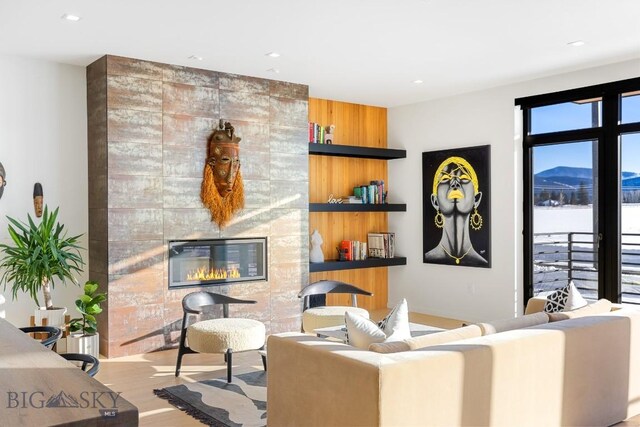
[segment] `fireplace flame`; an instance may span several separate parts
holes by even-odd
[[[240,278],[241,276],[239,270],[235,267],[229,268],[209,269],[202,267],[187,273],[187,281],[193,281],[218,280],[232,278]]]

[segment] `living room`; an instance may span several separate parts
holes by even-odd
[[[526,3],[527,12],[513,11],[507,2],[443,6],[417,0],[410,5],[373,3],[365,13],[356,5],[324,4],[317,20],[335,28],[355,26],[347,38],[356,46],[341,46],[339,35],[327,34],[328,42],[311,33],[294,42],[305,8],[285,1],[266,7],[227,4],[218,8],[197,1],[189,12],[200,17],[173,33],[174,12],[122,5],[108,9],[97,2],[1,6],[2,16],[13,17],[0,31],[0,138],[4,188],[0,204],[0,243],[12,244],[7,216],[25,222],[28,214],[34,218],[34,183],[41,183],[44,203],[51,210],[60,207],[59,218],[70,236],[79,235],[83,263],[77,282],[96,281],[107,295],[99,320],[101,368],[95,378],[138,407],[140,424],[184,425],[195,420],[153,394],[153,389],[224,377],[224,355],[185,355],[180,378],[173,376],[183,313],[182,298],[199,287],[169,288],[167,243],[174,240],[267,238],[268,280],[200,288],[258,302],[231,308],[232,314],[262,322],[268,335],[301,330],[302,306],[298,293],[310,283],[323,279],[339,280],[374,292],[375,304],[360,296],[357,302],[379,320],[405,298],[412,318],[436,319],[467,324],[523,317],[529,297],[526,281],[529,260],[524,250],[527,215],[522,212],[526,189],[524,135],[521,108],[514,108],[518,99],[633,79],[640,76],[640,41],[632,29],[639,6],[627,1],[614,8],[574,1],[577,11],[546,4]],[[489,184],[481,181],[482,233],[488,233],[490,262],[486,268],[453,265],[464,258],[464,251],[443,263],[426,263],[423,231],[432,203],[424,200],[423,153],[490,145]],[[221,118],[230,123],[241,140],[239,152],[245,195],[244,209],[235,213],[228,225],[220,227],[199,199],[203,167],[207,158],[207,139]],[[322,233],[324,258],[337,258],[335,248],[342,239],[366,240],[368,232],[391,231],[396,235],[396,252],[406,258],[404,265],[315,273],[309,259],[309,237],[316,228]],[[310,211],[309,204],[345,196],[346,181],[385,179],[390,204],[407,204],[403,212],[343,213]],[[309,154],[308,121],[337,126],[335,144],[406,150],[405,157],[392,160],[342,160]],[[36,304],[26,293],[13,298],[10,283],[0,294],[0,316],[15,326],[28,326]],[[357,120],[333,122],[339,108],[354,106],[385,117],[379,131],[348,137]],[[71,317],[78,317],[74,304],[83,288],[56,282],[52,293],[55,305],[67,307]],[[234,372],[262,366],[259,356],[248,351],[234,359]],[[332,189],[320,184],[342,173],[340,166],[347,165],[355,174]],[[138,384],[125,378],[141,374],[154,380]],[[265,31],[265,16],[284,27]],[[65,14],[78,14],[78,22],[60,18]],[[109,35],[113,27],[122,27],[122,35]],[[118,11],[131,9],[129,17],[116,16]],[[443,46],[422,46],[433,39]],[[567,45],[584,39],[584,46]],[[416,31],[415,39],[402,27]]]

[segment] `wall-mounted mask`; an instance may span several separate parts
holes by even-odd
[[[6,185],[6,172],[1,162],[0,165],[0,197],[1,199]]]
[[[35,183],[33,193],[33,197],[34,209],[36,217],[41,218],[43,211],[43,189],[41,183]]]
[[[219,125],[208,138],[207,157],[203,174],[203,181],[201,187],[201,200],[211,213],[211,220],[217,223],[220,228],[224,227],[231,219],[236,212],[244,207],[244,194],[242,177],[240,170],[239,147],[240,138],[234,135],[234,127],[228,122],[224,123],[221,118]]]

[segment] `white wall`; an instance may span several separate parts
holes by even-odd
[[[389,268],[389,306],[395,305],[401,298],[406,297],[411,311],[420,312],[472,321],[478,321],[512,317],[522,312],[522,153],[521,124],[515,125],[514,98],[563,90],[640,76],[640,59],[622,63],[553,76],[522,83],[388,110],[389,147],[407,149],[407,159],[389,161],[389,188],[394,200],[407,202],[407,213],[389,214],[389,228],[397,233],[397,252],[408,257],[407,266]],[[422,263],[422,151],[491,144],[491,186],[492,268],[456,267]]]
[[[7,230],[6,215],[26,221],[27,213],[34,215],[32,192],[34,184],[39,181],[43,186],[45,203],[51,208],[60,207],[60,221],[64,223],[70,235],[85,234],[81,242],[83,247],[87,246],[86,234],[88,230],[87,170],[86,83],[85,68],[0,55],[0,159],[7,172],[7,185],[0,203],[0,241],[7,244],[10,240]],[[35,305],[28,295],[22,294],[13,302],[10,287],[5,290],[0,286],[0,317],[4,317],[17,326],[27,326]],[[80,288],[57,284],[53,292],[53,303],[57,306],[67,306],[72,317],[79,315],[73,307]],[[86,273],[79,276],[78,280],[82,283],[87,279]],[[86,251],[82,251],[83,259],[88,262]],[[40,303],[44,305],[43,298],[39,297]]]

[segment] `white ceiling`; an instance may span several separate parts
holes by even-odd
[[[299,83],[309,84],[310,96],[391,107],[640,57],[640,0],[253,0],[0,0],[0,54],[23,56],[85,66],[105,54],[111,54]],[[66,13],[79,15],[82,19],[74,23],[59,18]],[[570,47],[567,42],[585,40],[583,47]],[[274,51],[282,56],[273,59],[264,54]],[[188,59],[192,55],[201,56],[202,60]],[[279,73],[269,72],[271,68],[279,69]],[[413,84],[419,78],[424,84]]]

